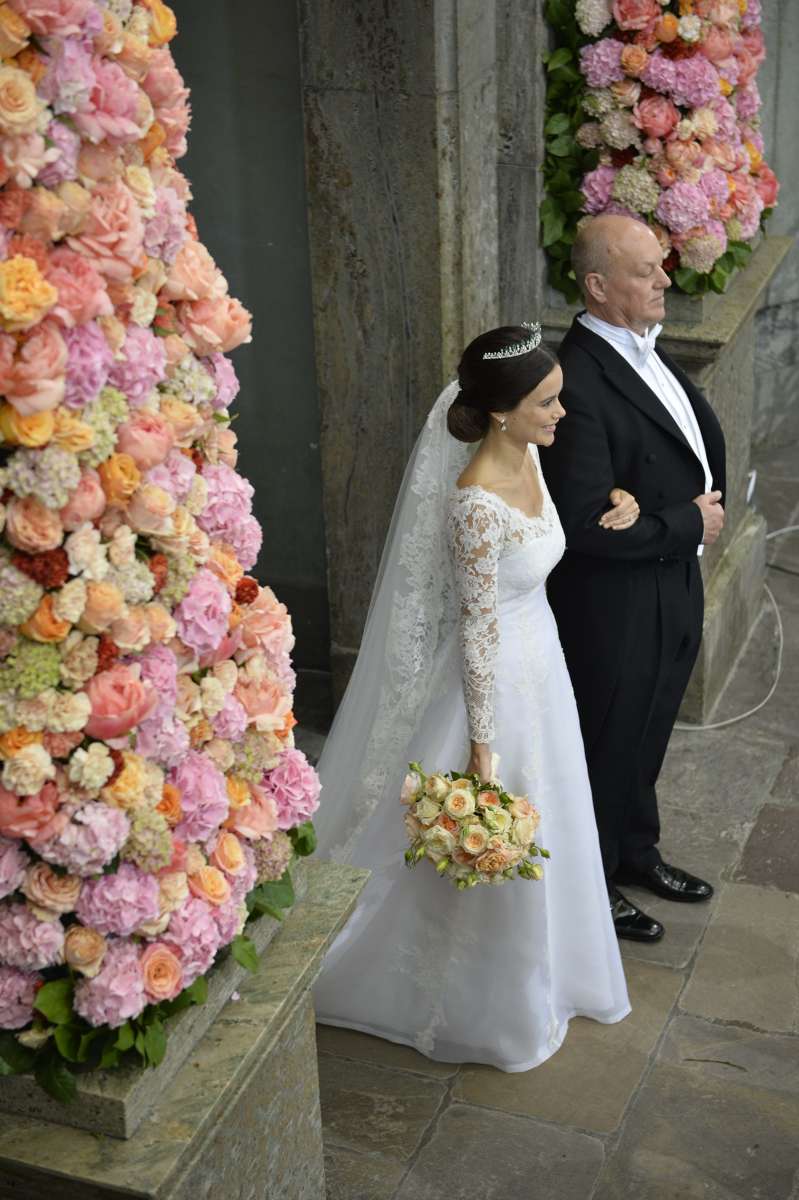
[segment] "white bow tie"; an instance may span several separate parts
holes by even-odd
[[[633,335],[635,344],[637,362],[639,367],[645,367],[650,356],[655,350],[657,337],[663,329],[662,324],[657,324],[647,329],[644,335]]]

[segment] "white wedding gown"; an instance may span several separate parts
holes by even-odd
[[[532,519],[480,486],[454,490],[447,505],[447,539],[453,564],[459,620],[437,647],[431,687],[401,762],[345,859],[372,872],[357,908],[330,950],[314,993],[318,1020],[409,1045],[438,1061],[487,1063],[507,1071],[524,1071],[541,1063],[558,1049],[575,1014],[614,1023],[630,1012],[626,986],[610,912],[575,701],[544,583],[565,549],[563,530],[539,470],[544,501],[541,515]],[[506,790],[528,795],[542,814],[537,841],[551,852],[542,882],[515,879],[499,886],[479,886],[461,893],[426,861],[409,870],[403,860],[406,839],[399,796],[407,762],[419,761],[427,772],[465,768],[470,733],[499,755],[499,775]],[[319,766],[326,784],[326,753]]]

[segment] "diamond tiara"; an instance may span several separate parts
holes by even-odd
[[[530,331],[530,337],[523,342],[519,342],[503,348],[502,350],[485,352],[482,356],[483,360],[494,360],[511,358],[525,354],[535,349],[540,345],[542,337],[542,329],[540,323],[536,322],[530,323],[522,321],[522,327]]]

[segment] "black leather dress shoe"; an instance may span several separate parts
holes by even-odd
[[[662,924],[641,911],[619,892],[612,884],[609,894],[611,913],[617,937],[640,942],[656,942],[663,936],[665,931]]]
[[[646,889],[663,898],[683,902],[696,902],[708,900],[713,894],[714,889],[709,883],[675,866],[661,862],[646,871],[638,872],[622,868],[615,875],[616,882]]]

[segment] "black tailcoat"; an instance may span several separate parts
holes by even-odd
[[[659,398],[610,344],[575,320],[558,351],[564,374],[563,404],[567,415],[558,426],[554,445],[541,453],[542,469],[565,530],[567,549],[548,586],[579,709],[606,871],[611,875],[621,862],[642,869],[660,858],[654,847],[659,835],[654,785],[701,638],[703,599],[696,551],[703,534],[702,515],[692,500],[706,490],[703,467]],[[725,492],[725,443],[719,421],[700,391],[673,360],[658,350],[658,356],[682,384],[694,409],[706,449],[715,489]],[[642,514],[631,529],[610,532],[597,525],[613,486],[625,488],[637,498]]]

